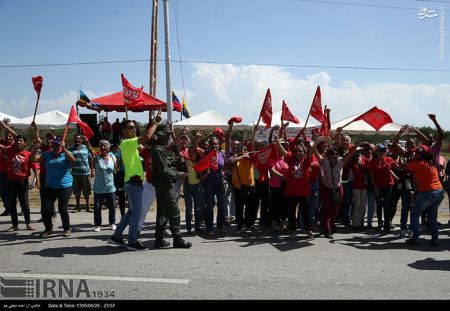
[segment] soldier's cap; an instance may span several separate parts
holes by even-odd
[[[169,135],[170,134],[174,132],[169,128],[169,126],[167,124],[163,123],[161,124],[159,124],[156,129],[154,135],[161,136]]]

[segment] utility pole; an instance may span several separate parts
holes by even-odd
[[[168,0],[164,0],[164,14],[165,36],[165,58],[166,80],[166,84],[167,106],[167,121],[171,123],[172,121],[172,106],[171,83],[170,60],[170,42],[169,38],[170,36],[169,27]]]
[[[152,16],[151,33],[151,44],[150,67],[150,71],[149,90],[149,94],[156,97],[156,83],[157,81],[156,77],[157,71],[157,61],[158,35],[158,0],[153,0]],[[149,121],[152,117],[154,112],[149,111]]]

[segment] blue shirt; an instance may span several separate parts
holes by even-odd
[[[107,193],[112,193],[116,191],[116,187],[114,185],[114,164],[116,160],[113,154],[109,152],[109,156],[106,163],[102,156],[98,155],[95,161],[95,172],[96,172],[94,181],[93,188],[94,193],[102,194]]]
[[[69,148],[69,151],[72,152],[72,153],[76,160],[72,167],[72,174],[75,175],[89,175],[91,174],[90,165],[92,158],[86,146],[82,145],[80,149],[79,150],[76,146]]]
[[[62,153],[55,159],[52,151],[49,151],[42,154],[44,161],[45,168],[46,172],[45,181],[45,186],[50,188],[59,189],[65,188],[72,187],[73,178],[71,174],[71,165],[70,161],[66,158],[64,153]]]

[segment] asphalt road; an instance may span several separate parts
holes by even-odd
[[[152,249],[146,251],[134,252],[106,243],[112,232],[106,227],[100,232],[93,232],[93,214],[84,212],[70,214],[73,231],[71,238],[62,238],[59,215],[55,222],[56,236],[41,240],[37,235],[43,228],[42,223],[34,223],[38,230],[34,232],[26,231],[23,222],[18,233],[4,233],[10,226],[10,217],[0,217],[0,276],[6,279],[28,279],[34,281],[34,298],[45,299],[79,299],[196,300],[277,299],[324,300],[382,299],[397,300],[450,299],[450,228],[446,218],[441,217],[440,247],[429,245],[430,236],[425,232],[418,246],[406,245],[404,240],[396,237],[397,229],[391,234],[384,235],[379,232],[351,233],[342,228],[332,241],[318,236],[312,241],[307,241],[306,236],[301,234],[294,238],[275,236],[268,230],[259,228],[254,232],[236,234],[234,225],[226,228],[227,232],[212,239],[195,235],[186,237],[194,246],[190,249],[153,249],[155,211],[150,212],[146,229],[141,233],[141,242]],[[32,220],[37,220],[40,216],[37,208],[32,208]],[[12,295],[1,293],[2,299],[9,299]],[[73,282],[73,291],[63,290]],[[107,219],[107,211],[103,211],[103,220]],[[7,287],[3,281],[2,290]]]

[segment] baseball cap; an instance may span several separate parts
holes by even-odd
[[[169,126],[167,124],[163,123],[162,124],[158,124],[158,125],[155,131],[155,135],[159,136],[163,136],[168,135],[174,132],[169,128]]]
[[[417,153],[426,154],[426,153],[430,153],[430,148],[428,146],[424,145],[419,145],[418,147],[412,150],[413,151]]]
[[[61,137],[59,137],[55,138],[52,142],[52,145],[61,145],[62,139]]]
[[[383,152],[387,151],[387,147],[383,144],[378,144],[377,147],[377,151]]]

